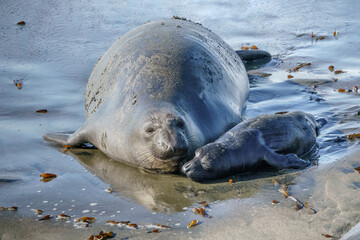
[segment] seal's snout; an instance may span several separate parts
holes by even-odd
[[[193,176],[197,175],[195,174],[196,170],[196,166],[195,166],[197,162],[193,160],[190,161],[186,163],[182,166],[181,170],[185,175],[191,179],[193,179]]]
[[[185,137],[183,133],[176,130],[170,129],[160,129],[156,135],[154,141],[153,152],[154,156],[163,160],[171,160],[169,159],[177,160],[186,156],[188,151],[188,145]]]
[[[172,116],[165,117],[161,122],[156,125],[156,129],[153,130],[152,141],[152,152],[155,157],[162,160],[183,160],[187,156],[188,150],[188,141],[186,137],[185,124],[183,120]]]
[[[195,158],[188,162],[183,165],[181,171],[189,178],[194,181],[198,182],[202,182],[208,180],[207,176],[208,174],[202,167],[200,159],[195,157]]]
[[[170,111],[170,112],[166,109],[151,109],[146,118],[142,126],[142,139],[147,143],[152,157],[157,160],[172,161],[180,163],[187,158],[188,154],[189,145],[188,134],[188,127],[185,122],[183,118],[179,113]]]
[[[192,164],[192,162],[188,162],[184,164],[182,168],[182,172],[187,175],[188,175],[188,174],[191,170],[192,166],[191,168]]]

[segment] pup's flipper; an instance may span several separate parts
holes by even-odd
[[[287,154],[285,155],[276,153],[276,152],[271,149],[267,149],[265,153],[264,160],[266,162],[271,166],[278,169],[295,168],[299,168],[301,169],[306,167],[310,165],[310,162],[304,160],[300,158],[295,154],[291,153],[292,154]]]

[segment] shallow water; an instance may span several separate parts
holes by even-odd
[[[210,184],[197,184],[181,176],[167,175],[156,175],[112,161],[96,150],[74,150],[64,153],[64,149],[54,148],[43,141],[42,135],[51,132],[77,130],[85,120],[84,95],[87,80],[96,61],[118,37],[133,28],[148,21],[179,15],[200,23],[220,36],[235,49],[252,44],[271,53],[275,58],[269,65],[250,71],[251,88],[246,117],[283,111],[300,110],[312,113],[317,117],[327,117],[328,123],[322,130],[318,140],[320,147],[319,168],[334,163],[350,149],[358,146],[358,142],[345,140],[344,135],[359,132],[360,93],[337,93],[338,88],[351,89],[356,85],[360,87],[360,19],[359,15],[360,5],[357,1],[285,1],[238,1],[234,3],[223,1],[186,1],[181,3],[156,1],[124,1],[120,3],[113,1],[24,1],[3,0],[0,5],[0,132],[0,206],[19,206],[18,213],[0,213],[2,217],[38,219],[29,209],[42,209],[45,214],[57,215],[63,212],[74,217],[90,216],[97,217],[97,224],[103,224],[108,220],[130,220],[142,225],[153,223],[169,225],[176,229],[163,234],[181,237],[188,236],[187,224],[195,218],[201,220],[205,226],[209,221],[216,222],[226,219],[233,205],[247,206],[262,202],[274,176],[286,183],[290,183],[304,172],[290,171],[279,173],[272,170],[233,177],[235,184],[229,185],[226,179]],[[203,219],[193,215],[190,209],[204,199],[210,203],[212,219]],[[41,182],[39,176],[43,172],[57,173],[58,177],[50,182]],[[306,66],[293,74],[286,71],[302,62],[311,62],[311,66]],[[335,65],[335,70],[341,69],[346,72],[336,75],[328,70],[328,65]],[[311,36],[312,31],[317,36],[327,36],[324,40],[315,41]],[[140,234],[128,230],[120,236]],[[202,225],[189,232],[201,233]],[[14,80],[23,83],[20,90],[14,84]],[[27,23],[24,27],[15,24],[22,20]],[[110,187],[115,191],[110,194],[103,190]],[[35,113],[40,109],[48,109],[47,113]],[[55,223],[72,227],[73,221],[69,223]],[[294,76],[291,82],[286,78],[290,73]],[[339,35],[333,36],[335,29]]]

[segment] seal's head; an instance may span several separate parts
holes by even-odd
[[[134,137],[132,142],[134,151],[133,152],[132,157],[136,159],[140,167],[150,170],[164,172],[174,172],[179,171],[180,166],[183,161],[186,160],[189,154],[189,142],[191,143],[188,132],[190,132],[184,118],[177,112],[165,108],[161,109],[154,109],[147,111],[147,114],[143,114],[144,117],[137,119],[136,127],[133,132]]]
[[[229,153],[224,149],[223,145],[215,143],[210,143],[196,150],[194,158],[188,162],[184,164],[182,168],[182,172],[189,178],[194,181],[201,182],[213,179],[217,177],[221,176],[223,167],[224,168],[223,164],[226,164]],[[220,157],[223,161],[219,161]]]

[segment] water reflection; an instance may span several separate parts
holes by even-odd
[[[249,173],[232,177],[235,183],[230,185],[228,182],[229,178],[223,179],[206,184],[202,184],[194,182],[183,176],[168,174],[157,174],[145,171],[141,169],[127,165],[112,159],[103,154],[100,150],[94,149],[70,149],[69,153],[75,158],[84,166],[103,181],[109,184],[115,195],[127,197],[153,211],[160,212],[176,212],[183,211],[183,209],[201,201],[213,202],[217,200],[224,200],[236,198],[249,198],[259,191],[266,185],[271,184],[270,177],[275,176],[278,172],[267,169],[263,171],[255,173]]]

